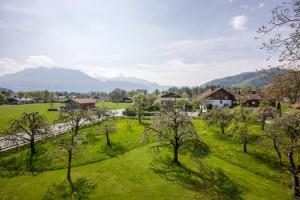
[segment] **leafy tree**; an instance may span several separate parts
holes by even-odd
[[[147,100],[145,94],[141,93],[139,93],[133,97],[133,106],[136,112],[138,117],[139,123],[141,123],[141,118],[147,106]]]
[[[178,153],[180,149],[190,150],[195,155],[205,155],[208,153],[208,149],[207,145],[200,140],[199,136],[194,127],[192,123],[191,119],[186,113],[172,105],[169,105],[162,108],[158,117],[154,119],[151,125],[145,129],[144,134],[143,141],[146,141],[150,135],[154,135],[157,139],[158,142],[157,147],[171,147],[173,150],[173,161],[176,165],[180,165],[178,157]]]
[[[240,105],[240,106],[235,109],[233,121],[231,124],[230,129],[241,142],[243,145],[243,150],[246,154],[247,152],[247,146],[250,141],[254,140],[254,138],[249,132],[249,127],[251,124],[252,120],[253,120],[251,111],[248,109],[247,109]]]
[[[225,134],[225,127],[227,127],[231,121],[233,117],[233,115],[231,114],[229,109],[215,109],[209,112],[204,115],[204,118],[208,124],[210,124],[214,123],[219,125],[222,134]]]
[[[43,115],[42,115],[37,112],[32,112],[34,113],[22,113],[19,119],[14,119],[9,122],[7,130],[5,130],[5,132],[9,137],[12,140],[17,142],[21,141],[24,142],[29,142],[30,144],[31,154],[31,158],[36,153],[35,144],[36,139],[40,137],[43,137],[50,133],[50,127],[48,123],[47,118]],[[22,133],[21,135],[18,133]]]
[[[126,98],[126,91],[121,89],[115,88],[117,89],[115,89],[110,93],[109,94],[110,99],[114,102],[120,102],[125,96]]]
[[[292,177],[292,189],[294,197],[300,197],[299,182],[298,174],[300,173],[300,161],[299,157],[300,147],[299,141],[300,137],[300,111],[294,110],[284,114],[280,117],[276,118],[268,128],[267,134],[271,138],[273,142],[273,146],[277,154],[281,167],[287,170],[291,173]]]
[[[97,122],[99,130],[100,133],[106,136],[106,142],[107,146],[111,147],[110,135],[116,132],[116,126],[114,122],[109,120],[109,118],[111,115],[111,114],[108,110],[104,109],[97,109],[95,113],[98,120]]]
[[[64,131],[68,130],[68,132],[64,134],[64,136],[59,138],[58,145],[58,146],[67,151],[68,154],[67,179],[73,191],[74,187],[71,177],[71,167],[72,161],[73,149],[77,147],[78,144],[82,138],[82,133],[80,129],[89,122],[91,121],[91,119],[90,115],[87,111],[83,110],[67,110],[69,111],[64,111],[60,113],[58,121],[62,123],[60,125],[59,129],[60,128]]]
[[[0,94],[0,103],[5,102],[7,98],[5,94],[1,93]]]
[[[265,123],[268,117],[269,118],[273,118],[275,117],[277,113],[277,109],[273,107],[262,105],[263,106],[259,107],[258,111],[258,115],[261,121],[261,129],[264,130],[265,130]]]

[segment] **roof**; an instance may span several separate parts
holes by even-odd
[[[291,106],[295,108],[300,108],[300,102],[297,102],[291,105]]]
[[[181,96],[176,94],[172,92],[169,92],[163,95],[161,95],[161,98],[183,98]]]
[[[233,94],[222,88],[211,88],[207,90],[200,94],[201,95],[197,98],[202,99],[203,99],[207,98],[213,94],[221,90],[227,93],[232,96],[233,96]]]
[[[96,101],[92,99],[87,98],[85,99],[74,99],[70,100],[73,101],[79,104],[85,104],[96,103]]]
[[[16,97],[12,97],[14,98],[8,98],[8,100],[22,101],[33,101],[33,99],[29,98],[23,98],[25,97],[20,98]]]
[[[263,98],[261,94],[258,94],[250,92],[236,92],[231,94],[235,95],[234,96],[235,100],[240,100],[242,97],[247,99],[248,100],[263,100]]]

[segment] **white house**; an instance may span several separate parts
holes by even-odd
[[[207,108],[211,107],[212,109],[215,108],[228,108],[232,106],[233,104],[234,99],[234,95],[222,88],[211,88],[202,93],[198,98],[200,101],[200,109],[204,111],[205,112]]]

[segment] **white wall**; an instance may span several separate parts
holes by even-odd
[[[232,106],[232,100],[207,100],[206,105],[209,104],[211,104],[213,107],[213,109],[218,108],[223,108],[221,107],[228,108]],[[204,112],[206,112],[207,111],[205,105],[200,105],[200,110],[202,106],[204,108],[203,111]]]

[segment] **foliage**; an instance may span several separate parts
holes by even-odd
[[[36,153],[35,144],[37,137],[44,137],[48,134],[50,134],[50,127],[47,120],[45,116],[38,113],[39,112],[34,112],[32,113],[23,113],[20,117],[19,119],[14,119],[10,121],[7,130],[5,130],[5,133],[11,141],[16,142],[16,143],[21,141],[30,143],[31,153],[31,157]],[[22,135],[18,134],[22,132]]]
[[[209,151],[207,145],[201,141],[198,134],[195,129],[193,125],[190,117],[184,112],[180,109],[179,109],[174,106],[170,105],[162,108],[158,117],[154,119],[151,125],[145,129],[143,141],[146,141],[152,133],[156,138],[158,142],[156,147],[171,147],[174,153],[173,158],[173,162],[178,165],[180,164],[178,157],[178,152],[180,148],[191,151],[194,155],[202,156],[206,155]]]
[[[140,92],[141,93],[136,94],[133,98],[133,107],[135,111],[136,112],[138,117],[139,123],[141,123],[141,118],[143,114],[147,107],[147,102],[146,95]]]
[[[221,130],[221,133],[225,134],[225,129],[229,124],[231,121],[233,117],[233,115],[231,114],[229,109],[224,109],[224,108],[222,109],[215,109],[205,114],[203,118],[209,124],[214,124],[212,123],[218,124]]]
[[[270,126],[268,130],[268,136],[272,139],[274,148],[278,156],[279,162],[282,167],[287,170],[292,174],[292,187],[294,196],[300,197],[299,180],[298,175],[300,172],[300,162],[299,158],[300,146],[299,142],[300,136],[300,111],[295,110],[284,114],[280,117],[276,118],[276,119]],[[287,159],[283,160],[283,158],[284,157]]]

